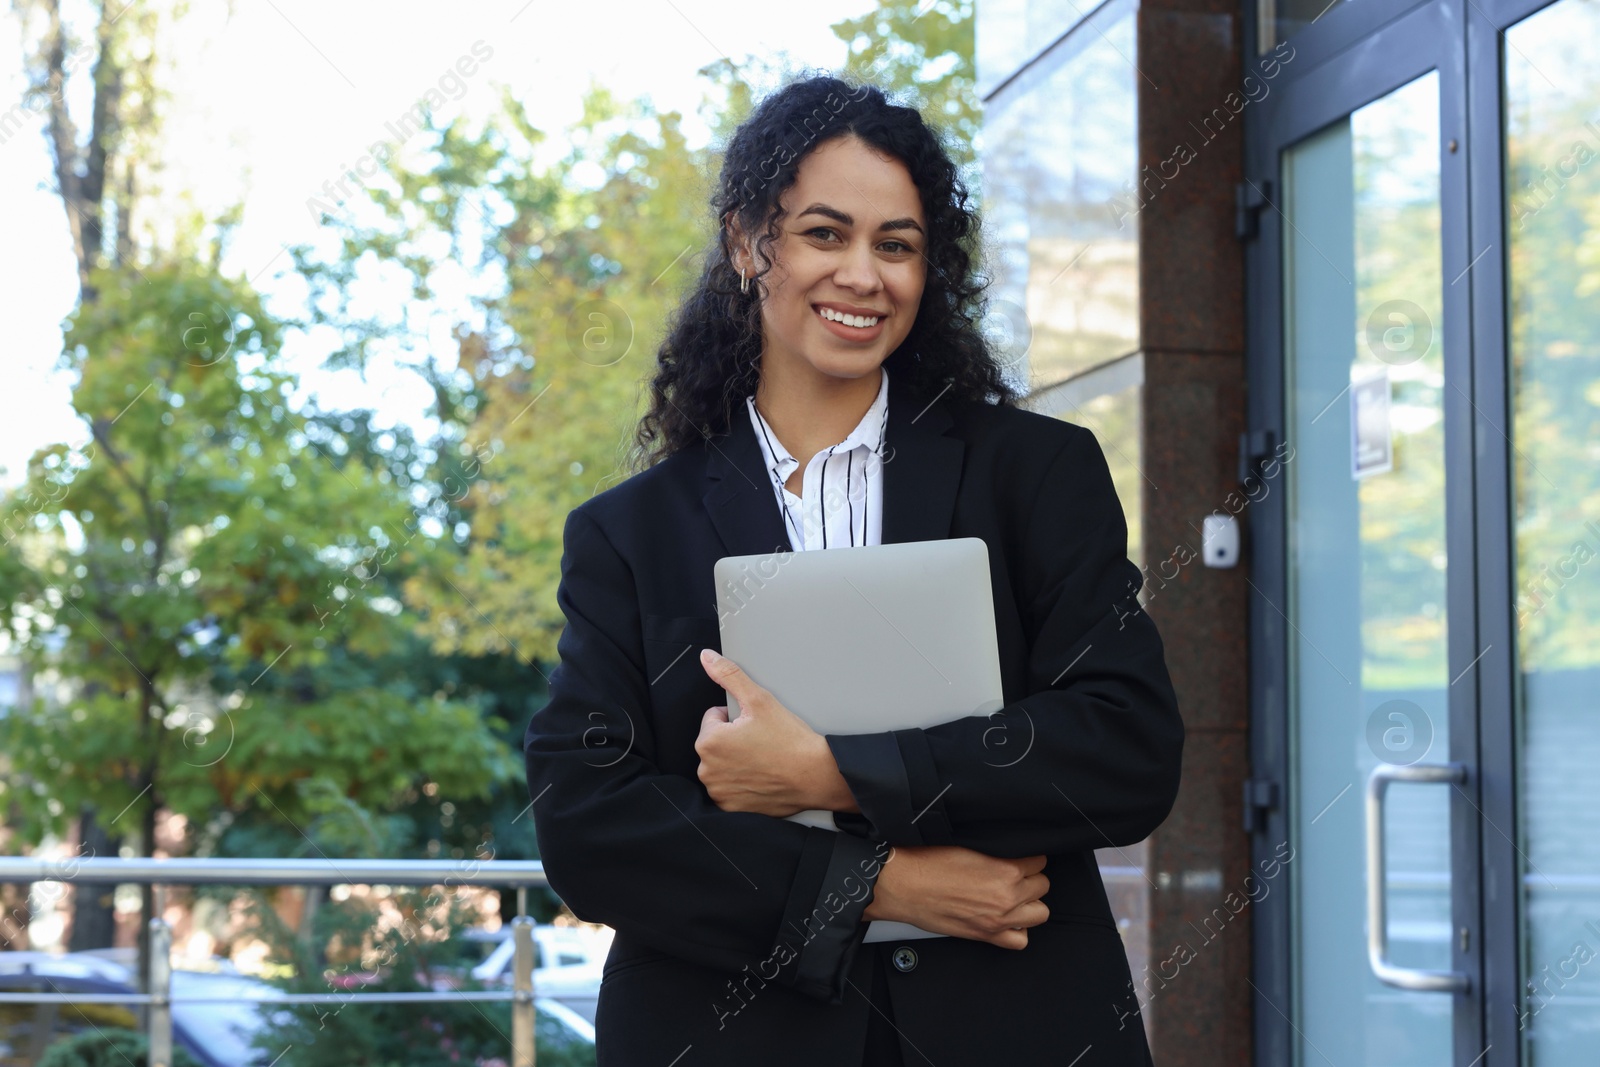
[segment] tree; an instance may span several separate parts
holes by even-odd
[[[159,51],[142,45],[155,39],[163,26],[183,16],[188,5],[180,0],[163,11],[142,0],[100,0],[88,6],[94,23],[92,34],[77,32],[63,16],[60,0],[11,0],[24,28],[24,65],[28,80],[25,101],[45,112],[53,173],[76,254],[81,299],[91,303],[98,295],[91,276],[98,267],[128,266],[136,260],[135,207],[155,165],[154,145],[159,136],[158,108],[162,100]],[[67,102],[72,77],[87,70],[91,85],[88,129],[82,129]]]
[[[421,576],[407,588],[408,601],[427,614],[429,633],[441,653],[513,655],[525,663],[551,662],[563,620],[555,603],[563,524],[570,508],[630,474],[630,441],[659,336],[710,237],[707,179],[721,164],[718,145],[689,148],[679,112],[658,112],[648,101],[621,103],[603,88],[589,87],[581,119],[565,134],[570,149],[553,165],[540,167],[534,156],[546,138],[511,95],[479,129],[459,121],[428,131],[434,139],[428,165],[413,170],[392,159],[365,202],[324,218],[339,238],[337,258],[330,261],[298,249],[297,266],[315,285],[323,321],[343,328],[353,341],[337,358],[360,366],[375,343],[418,343],[405,322],[355,321],[343,297],[360,264],[370,259],[407,272],[418,301],[430,299],[436,274],[470,262],[482,284],[474,299],[475,321],[460,325],[459,375],[470,382],[471,401],[455,410],[462,421],[452,430],[476,459],[461,497],[460,556],[449,570]],[[832,27],[848,48],[848,70],[915,105],[948,132],[951,150],[972,170],[977,119],[971,2],[882,1],[874,13]],[[724,140],[754,105],[752,78],[770,84],[796,73],[785,63],[719,61],[701,70],[717,103],[712,127]]]
[[[160,99],[157,50],[139,48],[136,43],[153,39],[166,19],[181,17],[185,5],[180,1],[164,14],[141,0],[91,3],[92,33],[77,32],[63,16],[60,0],[12,0],[23,26],[23,61],[28,83],[23,102],[44,112],[53,173],[77,261],[81,303],[91,303],[99,296],[92,277],[97,269],[131,267],[136,259],[134,208],[153,163],[152,145],[158,135],[157,110]],[[73,949],[110,945],[113,923],[110,893],[74,893]],[[121,839],[100,824],[92,807],[79,813],[79,842],[86,851],[101,855],[114,854]],[[87,130],[81,127],[68,104],[69,87],[86,71],[91,85]]]
[[[93,433],[87,449],[43,448],[30,461],[27,484],[6,518],[11,551],[0,596],[13,637],[42,668],[78,687],[59,709],[38,700],[0,720],[8,798],[21,831],[35,840],[82,806],[116,813],[109,825],[135,827],[137,844],[148,855],[162,808],[201,829],[252,817],[290,828],[290,838],[323,855],[382,851],[386,813],[427,787],[446,796],[481,797],[518,768],[478,700],[418,689],[395,665],[418,623],[377,580],[385,571],[396,585],[436,564],[437,547],[392,471],[351,456],[350,437],[333,418],[308,418],[288,405],[295,382],[272,366],[281,330],[247,286],[184,260],[146,266],[136,286],[109,268],[91,273],[99,299],[80,305],[69,322],[63,366],[77,375],[72,402]]]
[[[894,93],[900,93],[928,119],[947,133],[947,146],[963,171],[963,177],[976,195],[980,187],[976,144],[981,128],[981,108],[976,91],[975,26],[973,0],[940,0],[929,5],[925,0],[881,0],[875,10],[856,19],[843,20],[830,28],[849,48],[848,70]]]

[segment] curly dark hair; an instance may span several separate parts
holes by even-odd
[[[913,397],[1014,405],[1020,395],[979,329],[981,296],[988,282],[975,276],[980,222],[957,168],[936,132],[914,108],[891,104],[879,88],[824,75],[792,81],[768,96],[730,138],[711,205],[720,224],[697,283],[672,315],[650,386],[652,400],[635,433],[635,467],[648,467],[709,436],[727,432],[734,407],[758,385],[762,344],[759,300],[784,211],[779,196],[794,184],[800,162],[821,144],[851,135],[904,164],[918,190],[927,223],[927,277],[917,316],[905,340],[883,363],[893,378],[904,379]],[[747,234],[760,233],[755,246],[763,265],[748,293],[741,293],[740,277],[731,260],[730,218]],[[807,142],[796,150],[797,133],[804,133]]]

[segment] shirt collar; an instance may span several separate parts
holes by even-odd
[[[871,452],[882,457],[884,433],[884,422],[887,406],[888,375],[886,369],[880,366],[880,387],[875,399],[855,428],[839,443],[830,448],[836,454],[864,446]],[[781,443],[754,405],[754,396],[747,396],[747,406],[752,420],[759,420],[759,425],[765,428],[763,445],[770,443],[773,461],[779,464],[799,464]]]

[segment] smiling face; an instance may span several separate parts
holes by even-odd
[[[793,382],[807,378],[853,379],[872,374],[910,333],[926,283],[926,223],[917,189],[905,165],[850,135],[822,143],[799,163],[794,184],[779,197],[787,216],[780,223],[780,237],[769,247],[774,266],[763,280],[767,292],[761,308],[763,332],[762,377]],[[735,267],[753,278],[755,261],[745,249],[735,254]]]

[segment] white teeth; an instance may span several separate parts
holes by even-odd
[[[875,316],[857,316],[840,313],[829,308],[821,307],[819,311],[824,318],[858,328],[867,328],[875,325],[881,320]]]

